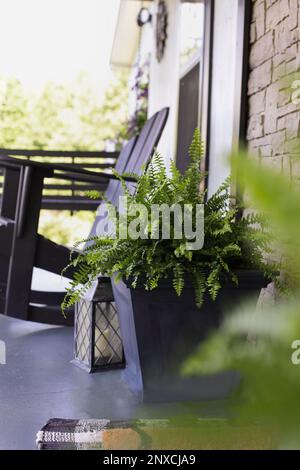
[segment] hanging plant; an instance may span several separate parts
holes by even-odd
[[[150,62],[149,58],[142,63],[137,62],[135,66],[134,76],[133,83],[131,87],[131,91],[133,94],[135,102],[135,109],[133,113],[130,117],[127,124],[127,138],[128,140],[139,133],[147,120],[148,108],[148,101],[149,79],[149,68]]]

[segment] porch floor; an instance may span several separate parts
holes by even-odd
[[[70,363],[73,356],[73,328],[63,327],[56,327],[21,321],[0,315],[0,339],[6,342],[6,365],[0,365],[0,449],[35,449],[35,439],[36,433],[46,422],[50,417],[74,418],[129,418],[134,416],[138,403],[137,397],[133,395],[122,380],[120,371],[106,371],[102,373],[89,374]]]
[[[132,393],[122,379],[122,371],[118,370],[89,374],[70,363],[73,357],[73,328],[51,326],[17,320],[0,314],[0,339],[6,342],[6,365],[0,365],[0,449],[35,449],[36,432],[51,418],[96,418],[125,419],[137,417],[144,418],[164,418],[178,414],[192,415],[207,418],[225,418],[228,414],[226,401],[220,400],[195,404],[181,403],[166,403],[141,405],[137,396]]]

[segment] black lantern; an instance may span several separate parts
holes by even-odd
[[[113,296],[110,278],[103,277],[98,279],[75,306],[75,358],[72,362],[89,372],[111,368],[115,368],[124,367],[125,363],[124,359],[123,348],[117,312]]]

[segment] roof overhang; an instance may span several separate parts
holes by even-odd
[[[121,0],[113,43],[110,61],[111,66],[128,68],[132,66],[136,58],[138,49],[141,29],[137,24],[137,17],[139,12],[142,7],[149,7],[153,0],[148,0],[144,1],[140,0]]]

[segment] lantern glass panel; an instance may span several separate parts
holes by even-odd
[[[123,361],[123,351],[122,342],[120,334],[120,330],[115,302],[97,302],[95,305],[95,326],[94,361],[94,365],[97,366],[122,363]]]
[[[75,353],[75,357],[83,363],[87,365],[90,365],[91,356],[90,349],[91,334],[92,320],[92,303],[85,300],[82,300],[77,303],[76,322],[76,330]]]

